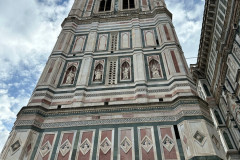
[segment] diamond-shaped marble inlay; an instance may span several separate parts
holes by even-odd
[[[162,143],[163,145],[168,151],[169,153],[171,151],[174,145],[174,142],[167,134],[163,139]]]
[[[132,142],[125,136],[123,140],[121,141],[120,146],[122,150],[126,153],[130,150],[132,146]]]
[[[102,142],[101,141],[100,148],[105,155],[111,148],[111,144],[110,140],[106,137],[105,138]]]
[[[71,144],[68,139],[60,146],[60,151],[63,156],[65,156],[71,149]]]
[[[149,152],[152,147],[153,147],[153,143],[152,142],[148,136],[145,136],[142,140],[141,145],[147,153],[148,152]]]
[[[92,146],[91,143],[87,137],[81,144],[80,146],[80,150],[84,156],[87,152],[88,154],[88,151],[90,151]]]
[[[12,153],[14,153],[19,149],[21,145],[19,140],[16,141],[11,145]]]
[[[200,131],[196,131],[193,137],[196,138],[194,139],[198,141],[197,142],[201,145],[203,145],[205,141],[205,138],[204,133],[203,135]]]
[[[49,153],[51,149],[51,145],[49,141],[47,141],[40,149],[40,153],[42,156],[43,157]]]

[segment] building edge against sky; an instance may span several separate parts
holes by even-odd
[[[1,159],[85,159],[125,159],[193,159],[237,159],[237,147],[231,131],[226,129],[222,133],[219,127],[215,129],[216,120],[211,118],[216,107],[212,96],[209,104],[197,96],[198,88],[193,81],[189,71],[171,19],[172,15],[167,9],[164,0],[117,0],[113,1],[76,0],[68,16],[62,24],[62,30],[29,102],[27,106],[22,108],[18,114],[14,127],[1,153]],[[215,1],[206,1],[206,6],[215,7],[221,2]],[[227,1],[227,5],[234,3],[234,1]],[[197,72],[197,65],[191,69]],[[196,76],[195,80],[200,81]]]
[[[240,92],[239,88],[240,54],[240,2],[236,0],[223,0],[215,1],[207,0],[205,6],[202,29],[198,57],[197,64],[191,66],[191,71],[193,75],[193,78],[196,83],[199,96],[207,102],[208,102],[213,120],[221,139],[226,155],[228,159],[240,159],[240,109],[239,104]],[[231,138],[227,138],[228,134]]]

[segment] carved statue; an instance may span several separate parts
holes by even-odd
[[[97,69],[95,72],[95,80],[97,81],[101,81],[102,79],[102,70],[101,69]]]
[[[72,70],[68,73],[66,81],[66,84],[72,84],[74,80],[74,77],[75,75],[73,70]]]
[[[152,76],[152,78],[159,78],[160,76],[158,68],[156,65],[157,64],[153,64],[151,68]]]
[[[123,70],[123,79],[125,80],[129,79],[129,68],[127,67],[126,66]]]

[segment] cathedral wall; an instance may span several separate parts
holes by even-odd
[[[69,23],[65,24],[46,66],[34,94],[28,105],[35,105],[40,104],[46,107],[54,108],[60,105],[64,108],[66,107],[102,105],[106,102],[110,104],[122,104],[135,103],[156,102],[163,98],[166,101],[170,101],[181,95],[185,96],[195,94],[195,88],[189,78],[188,69],[182,52],[178,45],[179,43],[176,37],[174,29],[168,18],[164,14],[160,14],[155,17],[147,19],[134,19],[128,21],[101,23],[96,22],[88,24],[78,25]],[[48,85],[51,89],[45,90]],[[117,87],[119,91],[114,91]]]
[[[37,138],[31,141],[32,143],[31,154],[27,155],[32,159],[87,159],[112,160],[139,159],[143,160],[148,159],[170,159],[174,160],[187,159],[194,159],[194,157],[206,157],[216,159],[220,159],[216,156],[223,157],[220,153],[223,148],[219,143],[219,138],[213,128],[213,124],[210,119],[210,115],[206,106],[205,102],[198,103],[201,101],[193,97],[189,99],[183,98],[171,103],[151,103],[144,105],[112,106],[99,109],[97,107],[78,110],[81,108],[76,109],[48,110],[37,107],[26,107],[19,114],[15,127],[15,131],[19,134],[19,138],[9,137],[10,141],[9,145],[12,145],[18,138],[26,144],[30,144],[29,138],[26,138],[25,131],[30,132],[27,128],[31,125],[38,134]],[[24,147],[21,143],[19,153],[23,154]],[[40,113],[37,116],[33,113]],[[24,131],[24,135],[19,133]],[[33,144],[37,141],[37,145]]]

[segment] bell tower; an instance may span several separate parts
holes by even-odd
[[[207,103],[197,96],[195,84],[192,79],[172,22],[172,15],[166,6],[164,0],[76,0],[68,16],[62,23],[62,30],[52,51],[46,65],[27,106],[23,107],[18,114],[14,127],[1,154],[1,159],[48,160],[68,159],[85,160],[161,160],[199,159],[204,158],[224,160],[223,149],[213,124]]]

